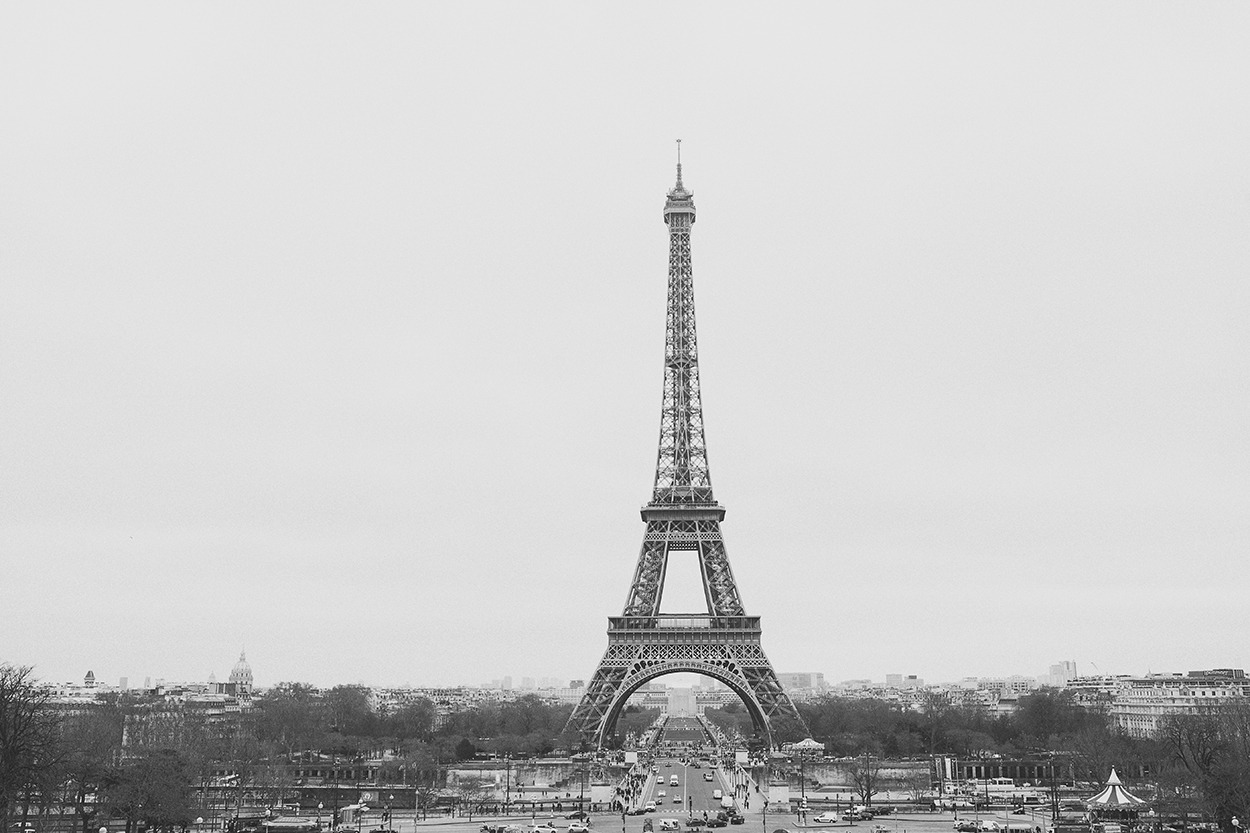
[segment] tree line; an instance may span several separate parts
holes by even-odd
[[[363,686],[337,686],[323,691],[302,683],[280,683],[254,699],[251,708],[226,719],[159,702],[143,695],[112,694],[89,706],[57,707],[28,668],[0,665],[0,817],[8,829],[11,819],[52,806],[72,809],[87,833],[106,821],[126,831],[184,829],[203,809],[194,803],[217,773],[232,773],[241,807],[244,792],[282,796],[290,784],[293,763],[378,762],[382,782],[409,784],[430,802],[443,787],[448,765],[482,756],[508,756],[517,760],[582,749],[580,739],[563,734],[571,708],[528,695],[511,702],[486,702],[449,712],[420,696],[380,709]],[[1154,738],[1134,738],[1116,730],[1105,712],[1081,707],[1067,692],[1044,690],[1021,697],[1016,712],[994,717],[981,708],[953,703],[938,692],[926,692],[914,706],[866,698],[829,697],[797,704],[811,734],[831,756],[871,759],[953,755],[964,759],[1053,757],[1063,760],[1070,781],[1101,782],[1114,765],[1123,774],[1149,784],[1159,809],[1175,812],[1205,811],[1219,819],[1250,815],[1250,705],[1234,699],[1196,714],[1168,716]],[[741,703],[704,713],[731,737],[752,737],[751,720]],[[617,723],[620,735],[642,735],[658,712],[629,708]],[[799,725],[779,723],[774,727],[777,742],[801,740]]]
[[[1131,736],[1116,728],[1105,710],[1087,708],[1077,703],[1069,691],[1045,689],[1020,697],[1015,712],[994,717],[979,707],[953,703],[940,692],[925,692],[916,706],[866,698],[827,697],[796,704],[814,739],[824,744],[827,755],[851,759],[852,774],[871,771],[871,761],[949,755],[964,759],[1047,759],[1057,762],[1065,773],[1064,781],[1092,785],[1104,782],[1113,766],[1154,799],[1154,809],[1166,815],[1205,814],[1227,825],[1230,819],[1250,816],[1250,702],[1235,697],[1188,714],[1173,714],[1162,717],[1157,734],[1147,738]],[[749,738],[754,730],[747,710],[737,703],[704,714],[729,735]],[[774,727],[779,743],[801,740],[798,724],[781,722]]]
[[[207,810],[196,803],[216,776],[229,772],[237,791],[233,804],[242,807],[245,795],[270,795],[278,803],[294,781],[289,774],[294,765],[317,763],[334,767],[367,761],[377,766],[381,782],[412,785],[422,802],[432,803],[443,789],[447,766],[482,756],[508,756],[520,760],[580,749],[580,739],[563,734],[572,706],[551,704],[532,694],[510,702],[485,702],[447,712],[425,697],[414,697],[380,710],[365,687],[344,685],[323,690],[298,682],[279,683],[253,699],[250,708],[226,717],[139,693],[107,693],[94,703],[68,706],[51,702],[49,689],[40,685],[29,668],[0,665],[0,818],[6,823],[54,807],[70,809],[77,815],[82,833],[90,833],[106,821],[128,832],[181,830]],[[637,732],[655,720],[656,713],[629,708],[620,720],[621,727]]]

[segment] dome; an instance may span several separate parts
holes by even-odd
[[[229,678],[229,682],[237,685],[241,691],[250,691],[253,684],[253,675],[251,667],[246,658],[245,651],[241,651],[239,659],[231,671]]]

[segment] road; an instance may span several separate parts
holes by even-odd
[[[703,819],[704,813],[713,818],[720,808],[720,798],[713,798],[713,790],[732,790],[718,770],[707,766],[687,766],[674,759],[665,759],[657,763],[658,774],[652,774],[642,800],[656,802],[656,817],[684,817],[691,815]],[[678,781],[677,787],[671,784],[674,778]],[[712,777],[711,781],[705,780],[709,773]]]
[[[711,833],[775,833],[781,829],[792,833],[873,833],[874,827],[884,828],[878,833],[954,833],[952,812],[907,814],[884,816],[869,822],[841,822],[831,825],[818,825],[811,821],[812,813],[806,825],[800,825],[793,814],[768,813],[765,821],[757,802],[753,800],[750,808],[745,810],[745,825],[722,828]],[[675,818],[683,822],[682,833],[686,833],[684,822],[688,817],[677,804],[666,803],[662,810],[644,815],[623,817],[613,813],[596,813],[592,818],[592,833],[641,833],[644,820],[651,819],[654,823],[660,818]],[[411,818],[398,818],[393,826],[400,833],[479,833],[483,820],[476,818],[471,822],[461,818],[433,818],[417,824],[415,830]],[[701,819],[703,809],[709,805],[712,785],[702,780],[701,771],[691,769],[692,783],[703,802],[696,798],[695,813]],[[507,823],[521,825],[524,830],[532,823],[530,815],[506,817],[489,816],[491,823]],[[1031,821],[1048,833],[1049,825],[1046,813],[1039,811],[1035,816],[1013,817],[1012,822]],[[565,833],[570,821],[549,815],[539,815],[534,821],[551,823],[559,833]],[[681,779],[681,768],[667,769],[660,764],[661,773],[677,772]],[[365,823],[361,833],[368,833],[376,824]],[[1005,820],[1001,811],[992,817],[1001,822]],[[972,813],[961,811],[960,818],[972,818]],[[671,791],[666,778],[665,788],[671,803]]]

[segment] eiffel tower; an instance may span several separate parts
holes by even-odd
[[[583,697],[570,718],[567,729],[579,733],[583,742],[600,747],[613,735],[617,720],[630,695],[650,679],[677,672],[695,672],[722,682],[741,698],[751,716],[757,741],[772,747],[772,720],[789,717],[806,728],[762,650],[760,617],[746,616],[726,554],[720,528],[726,510],[713,497],[704,431],[700,389],[691,258],[691,229],[696,216],[692,193],[684,188],[679,153],[675,187],[668,192],[663,214],[670,233],[664,384],[658,458],[652,500],[640,511],[647,528],[623,615],[608,619],[608,647]],[[659,613],[669,556],[674,550],[697,553],[707,612],[683,614]]]

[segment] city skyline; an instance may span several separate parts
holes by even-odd
[[[15,3],[1,9],[0,254],[0,661],[33,666],[42,678],[206,675],[246,646],[264,680],[480,682],[509,667],[540,677],[588,678],[602,652],[605,619],[622,611],[656,463],[667,255],[661,210],[681,137],[686,182],[700,205],[693,245],[708,453],[734,576],[775,669],[817,668],[833,679],[1011,674],[1066,658],[1113,673],[1248,665],[1239,614],[1250,571],[1249,317],[1250,137],[1250,8],[1218,5],[822,5],[724,10],[710,5],[532,6],[175,6],[144,3],[74,9]],[[673,564],[674,605],[694,586],[692,565]]]
[[[1092,679],[1115,676],[1141,678],[1159,675],[1183,675],[1200,670],[1197,666],[1180,668],[1119,671],[1105,671],[1096,667],[1081,668],[1080,664],[1069,661],[1059,661],[1036,673],[1028,673],[1028,669],[1018,669],[1000,674],[978,674],[974,669],[948,679],[927,679],[909,672],[887,672],[874,677],[837,677],[812,667],[802,671],[783,669],[777,672],[783,678],[812,675],[822,677],[824,686],[834,689],[862,683],[877,687],[926,687],[954,685],[972,680],[1036,680],[1039,686],[1051,685],[1045,679],[1062,667],[1065,677]],[[396,680],[367,679],[318,681],[299,677],[269,679],[263,673],[254,680],[256,689],[265,689],[281,683],[309,683],[322,689],[345,684],[379,689],[402,688],[474,688],[516,691],[575,688],[588,682],[586,677],[557,677],[516,674],[489,674],[478,680]],[[76,685],[86,676],[103,688],[126,690],[148,689],[160,685],[180,685],[224,682],[231,678],[230,672],[213,669],[198,675],[180,676],[159,673],[127,674],[112,674],[113,666],[97,664],[76,675],[57,677],[36,674],[44,683],[54,685]],[[680,673],[658,677],[650,683],[675,688],[706,686],[723,687],[717,680],[693,673]],[[237,669],[244,660],[242,654],[233,666]],[[251,663],[246,661],[247,673],[252,675]]]

